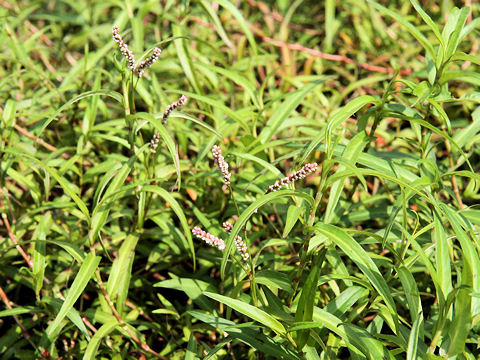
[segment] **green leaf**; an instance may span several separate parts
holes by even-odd
[[[185,355],[184,360],[196,360],[197,358],[196,354],[197,350],[196,342],[195,339],[193,331],[192,333],[191,331]]]
[[[400,266],[397,271],[402,284],[405,295],[410,313],[410,318],[415,322],[419,316],[423,316],[423,311],[420,297],[416,281],[409,269],[404,266]],[[419,338],[423,340],[423,322],[417,323],[416,336],[415,341]],[[416,342],[412,345],[416,348],[417,344]]]
[[[316,292],[318,285],[319,271],[322,264],[325,253],[325,248],[321,255],[317,255],[312,261],[314,265],[311,269],[309,274],[303,286],[302,290],[295,314],[295,324],[301,322],[308,322],[313,320],[313,311],[316,300]],[[303,330],[299,330],[296,335],[295,340],[298,349],[303,349],[309,338],[309,332],[308,328]]]
[[[232,70],[228,70],[223,68],[211,65],[204,65],[205,67],[222,75],[228,78],[234,82],[238,85],[244,88],[244,89],[254,104],[256,108],[260,108],[258,97],[259,99],[259,94],[254,85],[251,81],[241,74],[237,72]]]
[[[45,333],[49,341],[53,341],[60,331],[61,329],[61,322],[78,299],[82,294],[90,279],[100,263],[101,257],[97,256],[90,252],[85,258],[71,286],[60,310],[52,323],[46,329]]]
[[[36,308],[32,307],[16,307],[14,308],[1,311],[0,312],[0,318],[3,317],[7,317],[16,315],[29,314],[37,312],[41,311],[40,310]]]
[[[213,316],[199,311],[188,311],[187,313],[193,317],[221,331],[226,332],[232,337],[241,341],[255,349],[269,355],[274,359],[297,360],[301,359],[297,352],[292,351],[275,339],[269,336],[264,335],[261,331],[258,331],[258,326],[246,326],[246,324],[238,325],[232,321],[221,318],[217,316]]]
[[[256,44],[255,39],[247,23],[241,13],[238,9],[237,7],[227,0],[218,0],[217,3],[227,9],[235,18],[244,32],[252,48],[255,55],[257,55],[257,48]]]
[[[309,83],[305,85],[301,88],[289,94],[276,110],[267,122],[266,126],[263,128],[258,137],[259,141],[264,144],[270,140],[276,132],[280,126],[291,113],[297,107],[307,94],[313,91],[315,87],[324,82],[324,80],[318,80]]]
[[[443,293],[443,296],[445,299],[452,290],[452,278],[450,256],[450,249],[444,227],[442,222],[436,211],[433,213],[434,219],[434,226],[433,237],[435,241],[436,247],[436,265],[438,277],[439,284],[441,289]]]
[[[75,203],[88,221],[90,221],[90,217],[88,209],[86,205],[82,199],[72,190],[72,185],[64,178],[58,174],[58,172],[33,156],[23,152],[20,152],[16,149],[12,149],[10,148],[5,150],[5,152],[17,156],[24,157],[32,161],[37,164],[41,167],[53,177],[59,184],[65,192],[66,194],[70,196]]]
[[[366,132],[362,131],[353,137],[346,146],[342,155],[342,159],[343,158],[350,161],[354,166],[358,158],[363,151],[364,147],[368,144],[369,138]],[[345,180],[341,179],[342,180],[338,180],[332,184],[328,201],[324,216],[323,223],[330,223],[333,218],[335,210],[344,187]],[[337,174],[347,169],[341,163],[337,170]]]
[[[193,88],[198,95],[203,93],[202,89],[199,84],[196,76],[196,72],[191,58],[190,53],[185,46],[185,42],[184,37],[186,37],[185,32],[185,26],[180,26],[176,23],[172,23],[172,32],[174,37],[176,37],[174,42],[177,55],[184,72],[186,76]]]
[[[217,136],[219,140],[223,141],[223,136],[213,128],[204,122],[198,119],[187,114],[183,114],[175,111],[174,110],[169,117],[169,119],[178,118],[182,118],[191,121],[200,126],[204,128],[208,131],[212,133],[216,136]]]
[[[191,299],[203,309],[209,311],[211,311],[214,306],[214,303],[210,301],[207,297],[202,294],[207,290],[214,291],[215,287],[214,285],[198,279],[180,278],[175,278],[162,281],[153,285],[156,287],[161,287],[166,288],[173,289],[185,292],[190,299]]]
[[[277,271],[271,270],[262,270],[255,273],[255,281],[257,284],[261,284],[280,289],[287,291],[287,292],[292,294],[293,290],[290,278],[285,274]]]
[[[404,17],[397,13],[388,9],[383,6],[372,0],[366,0],[371,4],[378,10],[389,16],[394,19],[402,25],[412,35],[419,41],[426,51],[426,52],[430,53],[431,57],[436,61],[436,55],[433,47],[430,41],[412,24]]]
[[[213,8],[209,1],[204,0],[200,0],[200,3],[210,17],[215,26],[215,29],[220,37],[231,50],[234,50],[235,48],[224,29],[219,18],[218,18],[217,14]]]
[[[290,205],[288,209],[284,228],[282,236],[283,238],[287,237],[297,222],[303,210],[304,210],[303,207],[296,205]]]
[[[35,287],[35,292],[37,297],[38,297],[43,286],[45,269],[47,265],[46,262],[46,244],[45,240],[52,224],[52,218],[50,212],[49,212],[39,218],[39,225],[33,235],[33,239],[44,240],[42,241],[36,241],[33,253],[33,272]]]
[[[371,258],[361,246],[348,234],[344,231],[332,225],[326,224],[315,224],[315,231],[326,236],[340,248],[359,268],[367,277],[373,286],[384,300],[395,322],[396,326],[398,326],[398,316],[395,304],[391,294],[391,290],[375,264]]]
[[[260,309],[256,307],[246,303],[240,300],[235,299],[221,295],[209,292],[204,292],[204,295],[215,300],[220,302],[228,306],[246,316],[252,319],[269,328],[278,334],[282,336],[286,335],[286,331],[282,324],[277,320],[267,313]]]
[[[181,187],[181,175],[179,159],[177,151],[174,140],[170,135],[159,119],[157,119],[152,115],[147,113],[141,112],[134,115],[130,115],[129,118],[134,119],[144,119],[148,121],[160,134],[168,149],[172,160],[175,166],[177,176],[176,183],[179,191]],[[138,157],[141,152],[139,151],[137,155]]]
[[[122,317],[124,316],[123,311],[128,292],[132,273],[132,267],[135,254],[135,248],[139,239],[138,234],[129,234],[123,242],[118,252],[118,257],[114,260],[108,280],[106,289],[111,299],[116,299],[116,306],[117,310]]]
[[[66,315],[69,320],[83,333],[87,340],[90,340],[90,336],[82,319],[79,313],[76,309],[72,307],[68,311]],[[63,301],[59,299],[46,296],[41,297],[41,301],[53,307],[57,314],[63,305]]]
[[[82,360],[94,360],[97,358],[96,355],[99,346],[102,340],[118,327],[121,327],[117,320],[112,320],[102,325],[94,335],[90,341],[89,341]]]
[[[455,52],[459,44],[460,36],[470,10],[468,7],[463,7],[459,12],[457,8],[449,16],[454,16],[455,22],[455,26],[453,30],[448,39],[445,59],[450,59]]]
[[[92,213],[92,219],[89,234],[89,241],[93,244],[95,238],[106,221],[115,200],[121,195],[118,191],[122,186],[124,184],[125,180],[132,169],[138,157],[150,144],[145,144],[142,148],[138,150],[136,154],[133,156],[120,168],[105,192],[100,202],[95,207]]]
[[[440,43],[443,49],[443,51],[445,51],[445,47],[444,40],[440,32],[438,27],[428,14],[423,10],[419,3],[415,0],[410,0],[415,9],[425,22],[428,25],[435,35]]]
[[[224,105],[223,102],[218,101],[206,96],[186,91],[169,90],[169,92],[186,95],[190,99],[194,99],[205,103],[212,106],[212,107],[221,111],[229,116],[243,127],[247,134],[251,134],[251,130],[249,126],[242,117],[238,115],[235,111]]]
[[[50,123],[56,119],[61,112],[71,105],[79,101],[88,97],[101,95],[110,97],[114,99],[123,106],[123,96],[119,93],[111,90],[101,89],[100,90],[88,91],[76,96],[60,107],[56,112],[43,122],[41,124],[40,129],[37,134],[37,138],[39,138],[45,129]]]
[[[238,235],[242,228],[244,227],[248,220],[257,209],[275,199],[285,197],[296,196],[304,198],[312,207],[314,200],[310,195],[305,193],[297,191],[287,190],[280,190],[275,192],[266,194],[259,198],[252,204],[241,214],[236,222],[228,239],[226,243],[226,247],[223,254],[220,273],[221,273],[222,279],[225,275],[225,271],[228,258],[233,248],[235,236]]]
[[[407,360],[416,360],[418,355],[417,351],[418,345],[419,337],[421,337],[421,326],[423,323],[423,313],[421,312],[415,317],[412,326],[407,347]]]
[[[360,109],[369,103],[379,105],[380,101],[379,99],[369,95],[365,95],[358,97],[351,101],[346,105],[336,111],[335,112],[330,119],[327,124],[325,132],[326,143],[326,147],[325,151],[330,159],[333,154],[332,141],[331,139],[333,131],[345,121],[349,118]]]
[[[189,244],[189,248],[192,258],[195,264],[195,255],[194,246],[190,229],[187,219],[184,213],[183,208],[171,194],[164,189],[157,186],[149,185],[145,185],[147,186],[140,187],[138,191],[144,191],[154,193],[162,197],[165,201],[169,203],[172,209],[175,213],[179,219],[185,235]]]
[[[315,320],[311,323],[317,325],[314,327],[326,327],[345,341],[350,349],[352,348],[360,350],[367,358],[371,360],[384,359],[393,360],[395,359],[391,353],[386,349],[382,343],[365,330],[353,325],[344,323],[344,322],[335,316],[319,308],[315,307],[314,309],[313,320]]]

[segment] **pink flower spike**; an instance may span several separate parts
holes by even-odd
[[[295,182],[297,180],[305,178],[308,174],[313,172],[317,170],[318,166],[317,163],[307,163],[299,170],[295,172],[289,176],[277,181],[272,185],[268,187],[267,193],[274,192],[281,189],[281,187],[286,186],[287,184]]]
[[[199,227],[196,227],[192,229],[192,234],[199,238],[203,240],[208,244],[216,247],[220,250],[224,250],[225,248],[225,241],[215,236],[214,235],[203,230]]]
[[[159,56],[161,53],[161,49],[160,49],[156,47],[153,50],[152,55],[138,64],[134,71],[138,76],[138,77],[142,77],[142,76],[146,69],[150,67],[158,60]]]
[[[235,238],[235,243],[237,247],[237,249],[243,260],[245,261],[249,258],[248,249],[242,238],[238,235],[236,235]],[[232,224],[228,222],[224,222],[222,225],[225,231],[230,234],[231,233],[233,229],[233,225]]]
[[[162,124],[165,125],[171,112],[176,109],[185,105],[187,101],[187,97],[184,95],[182,95],[179,99],[179,100],[167,106],[167,108],[165,109],[162,121]]]
[[[222,154],[220,147],[216,145],[214,145],[212,149],[212,151],[213,157],[222,176],[223,180],[226,185],[230,184],[231,173],[229,171],[229,167]]]
[[[112,32],[112,36],[113,40],[117,43],[123,55],[127,60],[128,64],[128,68],[133,71],[135,64],[135,58],[131,50],[129,50],[128,46],[123,40],[120,34],[119,33],[119,29],[117,26],[113,26]]]

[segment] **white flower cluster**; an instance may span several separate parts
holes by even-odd
[[[317,163],[307,163],[299,170],[295,172],[289,176],[282,179],[276,182],[268,188],[267,193],[274,192],[278,190],[282,187],[297,180],[305,178],[308,174],[313,172],[316,171],[317,167],[318,167]]]
[[[150,149],[151,153],[156,153],[156,150],[158,146],[159,142],[161,136],[160,133],[156,133],[152,138],[151,142],[150,143]]]
[[[229,171],[229,167],[224,158],[221,151],[220,147],[216,145],[214,145],[212,149],[213,158],[217,164],[217,166],[222,175],[223,180],[226,185],[230,184],[231,173]]]
[[[235,243],[237,247],[237,249],[241,256],[244,261],[245,261],[249,258],[248,249],[242,238],[238,235],[236,235],[235,238]],[[232,224],[228,222],[224,222],[223,224],[223,228],[224,228],[226,232],[230,234],[233,228]]]
[[[157,61],[159,56],[161,53],[161,49],[157,48],[154,48],[152,55],[148,58],[142,61],[135,67],[135,58],[133,52],[129,49],[127,44],[123,40],[119,33],[119,29],[117,26],[113,26],[112,31],[112,36],[113,40],[117,43],[123,55],[127,60],[128,64],[128,68],[135,73],[138,77],[142,77],[146,69],[150,67]]]
[[[179,107],[180,107],[186,104],[187,100],[187,96],[183,95],[179,98],[179,100],[167,106],[167,107],[164,112],[163,116],[162,123],[163,124],[165,125],[171,112]]]
[[[214,235],[203,230],[199,227],[196,227],[192,229],[192,233],[198,238],[202,239],[203,240],[208,244],[216,247],[220,250],[224,250],[225,248],[225,241],[215,236]]]
[[[117,43],[122,53],[127,60],[128,64],[128,68],[131,70],[134,70],[135,64],[135,58],[132,52],[128,47],[128,45],[124,42],[122,38],[119,34],[119,28],[115,25],[112,30],[112,36],[113,40]]]
[[[135,73],[139,76],[137,77],[142,77],[142,76],[146,69],[150,67],[158,60],[159,56],[161,53],[161,49],[155,47],[151,56],[144,60],[139,63],[135,69]]]

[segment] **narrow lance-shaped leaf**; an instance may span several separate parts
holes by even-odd
[[[313,260],[313,265],[303,287],[295,314],[295,323],[299,322],[312,321],[313,317],[313,310],[314,308],[319,275],[319,271],[325,255],[326,249],[323,249]],[[298,348],[301,349],[306,345],[309,337],[309,329],[298,330],[295,340]]]
[[[90,252],[85,258],[70,288],[63,304],[59,312],[53,322],[48,327],[45,332],[49,340],[53,341],[61,329],[61,322],[78,299],[82,294],[90,279],[100,263],[101,257],[97,256]]]
[[[263,143],[267,142],[271,139],[278,129],[283,122],[300,103],[304,98],[308,94],[313,91],[315,87],[323,82],[323,80],[318,80],[312,82],[305,85],[299,89],[289,94],[282,103],[275,111],[268,121],[266,125],[262,130],[259,136],[259,141]]]
[[[204,295],[222,303],[260,323],[261,324],[269,328],[275,332],[280,335],[285,335],[286,331],[282,324],[268,313],[256,307],[239,300],[213,293],[208,292],[204,292]]]
[[[325,235],[339,247],[359,268],[367,277],[373,286],[384,300],[394,320],[396,327],[398,327],[398,316],[395,304],[391,294],[391,290],[382,275],[373,261],[363,248],[348,234],[344,231],[332,225],[326,224],[317,224],[315,227],[315,231]]]

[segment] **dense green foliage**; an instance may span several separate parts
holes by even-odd
[[[0,1],[0,114],[1,118],[0,173],[0,358],[125,359],[143,358],[188,359],[477,359],[480,355],[479,164],[480,144],[479,6],[478,2],[338,0],[312,1],[112,1]],[[163,50],[158,59],[140,78],[131,70],[111,35],[114,24],[138,61],[150,57],[155,46]],[[304,167],[309,174],[274,191],[266,191],[275,182]],[[220,251],[191,234],[195,226],[220,238]],[[183,94],[189,99],[163,122],[164,110]],[[212,158],[212,146],[219,145],[229,169],[218,158],[224,180]],[[234,224],[229,234],[221,228],[225,220]],[[248,249],[238,252],[239,235]],[[156,152],[150,151],[152,136],[156,135]]]

